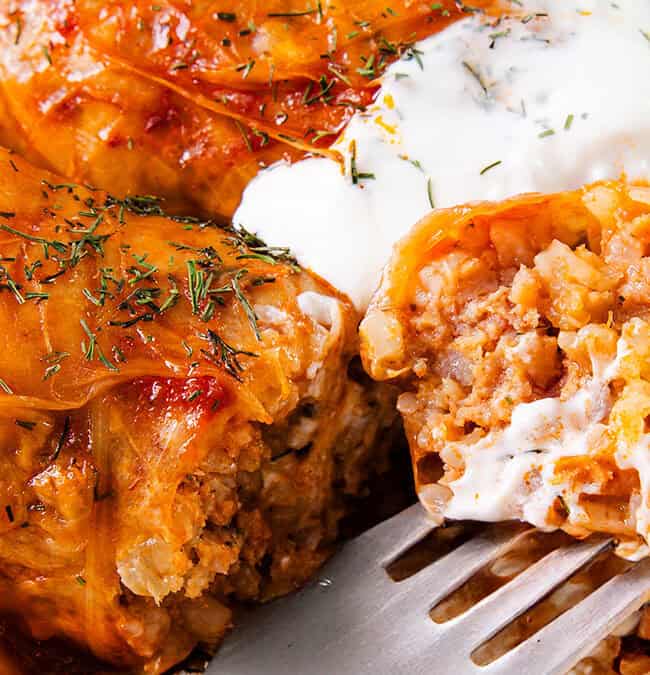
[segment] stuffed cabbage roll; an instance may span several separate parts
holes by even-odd
[[[477,203],[431,213],[397,245],[361,329],[363,357],[368,371],[378,380],[395,380],[402,390],[397,404],[406,426],[420,499],[436,518],[491,520],[521,519],[543,529],[561,528],[580,538],[597,531],[611,534],[619,540],[618,552],[629,557],[646,556],[650,539],[650,416],[650,187],[616,182],[594,184],[578,191],[548,195],[526,195],[498,203]]]
[[[15,154],[1,150],[0,159],[0,614],[12,616],[38,638],[54,636],[70,638],[112,664],[159,673],[182,658],[198,641],[215,642],[231,624],[228,599],[259,600],[290,591],[306,580],[328,555],[349,500],[360,492],[369,473],[380,468],[393,417],[390,391],[369,385],[355,366],[357,316],[349,303],[323,281],[298,268],[286,249],[269,248],[251,234],[191,218],[167,217],[153,197],[118,199],[33,168]]]

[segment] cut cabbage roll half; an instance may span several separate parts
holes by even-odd
[[[357,317],[350,303],[324,282],[296,266],[286,249],[268,248],[252,234],[188,218],[166,217],[157,201],[149,197],[121,200],[37,170],[6,150],[0,153],[0,614],[13,616],[37,638],[56,636],[72,639],[103,659],[136,672],[159,673],[184,657],[198,641],[215,642],[231,623],[228,599],[257,600],[288,592],[304,582],[327,556],[350,498],[359,493],[369,472],[382,466],[382,447],[389,444],[394,404],[389,390],[364,381],[361,369],[350,362],[358,358]]]
[[[546,530],[560,528],[577,537],[603,531],[619,539],[618,553],[630,558],[648,554],[650,505],[650,187],[608,181],[561,194],[528,194],[498,203],[476,203],[430,213],[396,247],[361,328],[362,354],[367,371],[378,380],[395,380],[402,389],[397,403],[405,423],[420,499],[435,519],[522,520]]]

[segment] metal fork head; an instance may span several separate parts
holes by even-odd
[[[427,616],[430,610],[484,566],[514,547],[526,530],[510,525],[494,525],[401,582],[392,581],[385,568],[434,529],[420,505],[415,505],[350,542],[324,567],[319,577],[296,594],[251,611],[224,644],[207,672],[222,675],[305,673],[311,675],[346,673],[378,675],[400,673],[412,675],[459,673],[493,675],[547,675],[564,672],[592,650],[594,646],[647,600],[650,583],[650,561],[646,560],[614,578],[506,654],[482,667],[471,660],[472,652],[576,571],[612,545],[610,539],[595,537],[570,543],[553,551],[467,611],[445,623],[436,624]]]

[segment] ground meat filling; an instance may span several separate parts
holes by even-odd
[[[620,553],[632,556],[646,555],[649,531],[650,437],[645,420],[650,412],[650,242],[650,188],[608,182],[563,195],[514,199],[501,205],[477,205],[458,218],[459,209],[448,214],[456,229],[446,239],[433,230],[445,216],[433,214],[429,231],[424,220],[398,249],[362,327],[366,364],[372,374],[396,375],[403,385],[398,404],[408,434],[420,498],[435,516],[492,520],[518,518],[547,529],[560,527],[576,537],[603,530],[621,538]]]

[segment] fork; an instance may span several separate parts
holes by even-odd
[[[428,617],[429,610],[486,565],[515,546],[523,531],[494,524],[451,552],[400,582],[392,581],[385,568],[435,528],[418,503],[345,544],[310,585],[292,595],[251,611],[224,643],[207,672],[215,675],[284,675],[288,673],[299,675],[393,675],[400,673],[411,675],[548,675],[565,673],[650,598],[650,559],[645,559],[613,578],[510,651],[486,666],[477,666],[470,658],[474,650],[613,543],[610,538],[594,536],[554,550],[463,614],[443,624],[436,624]]]

